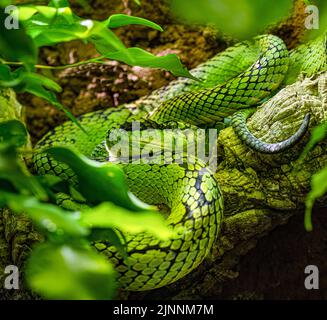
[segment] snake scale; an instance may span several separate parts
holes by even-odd
[[[41,149],[56,145],[72,147],[90,158],[105,161],[109,160],[107,137],[113,128],[123,127],[135,120],[166,129],[173,123],[182,124],[187,126],[214,127],[229,117],[236,133],[243,142],[258,152],[271,153],[280,152],[290,147],[302,138],[308,127],[310,116],[306,116],[301,127],[292,137],[279,143],[269,144],[256,139],[246,127],[246,118],[250,116],[258,105],[276,93],[278,89],[295,81],[301,72],[309,76],[326,69],[326,37],[322,36],[289,52],[281,39],[272,35],[262,35],[229,48],[192,71],[193,76],[200,80],[178,79],[132,104],[127,104],[117,108],[98,111],[81,116],[79,121],[89,134],[84,133],[71,122],[67,122],[47,134],[36,146]],[[119,273],[119,280],[122,287],[129,290],[147,290],[161,287],[172,283],[188,274],[200,264],[210,251],[220,232],[223,216],[223,198],[218,184],[209,168],[200,159],[190,164],[183,153],[172,154],[174,158],[183,159],[182,163],[156,164],[142,163],[137,164],[129,163],[121,164],[126,174],[130,190],[143,201],[168,208],[167,221],[176,232],[176,236],[168,241],[161,241],[146,233],[135,235],[126,235],[128,258],[124,259],[106,239],[94,243],[95,247],[112,261]],[[68,180],[74,180],[74,174],[69,168],[39,152],[34,157],[34,167],[39,174],[53,174]],[[166,157],[162,152],[158,158]]]

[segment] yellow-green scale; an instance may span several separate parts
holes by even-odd
[[[282,40],[275,36],[271,35],[257,37],[257,41],[261,53],[257,61],[245,71],[230,80],[211,89],[205,89],[183,94],[162,103],[150,116],[150,120],[163,124],[172,121],[179,121],[195,125],[210,124],[219,121],[240,109],[244,108],[248,108],[257,104],[272,93],[276,89],[280,86],[287,73],[289,62],[289,57],[287,49]]]
[[[199,163],[196,163],[198,170],[194,170],[194,165],[189,171],[187,167],[176,164],[163,165],[133,164],[123,165],[131,191],[142,200],[155,205],[166,205],[170,210],[167,220],[174,230],[176,235],[173,239],[166,241],[161,241],[145,233],[134,236],[126,235],[129,258],[125,261],[113,246],[106,247],[106,242],[98,242],[95,246],[117,264],[117,270],[120,274],[119,280],[123,287],[130,290],[145,290],[166,285],[183,277],[202,262],[217,238],[222,219],[223,209],[222,197],[218,186],[211,172]],[[207,186],[204,193],[200,186]]]

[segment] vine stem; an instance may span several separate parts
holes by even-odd
[[[75,67],[86,64],[91,63],[104,63],[104,61],[102,61],[105,57],[106,56],[101,56],[96,58],[95,58],[84,61],[79,62],[72,64],[60,66],[55,66],[39,65],[35,65],[35,68],[39,69],[43,69],[60,70]],[[16,62],[6,61],[2,59],[0,59],[0,61],[2,64],[14,66],[22,66],[25,64],[21,62]]]

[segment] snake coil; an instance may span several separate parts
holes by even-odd
[[[191,72],[201,81],[179,79],[132,104],[113,109],[97,111],[80,117],[80,123],[90,134],[86,135],[70,122],[59,126],[45,136],[37,145],[41,149],[56,145],[73,147],[90,158],[96,153],[104,160],[108,159],[107,137],[113,128],[122,127],[133,120],[144,121],[144,117],[162,127],[173,121],[186,125],[197,126],[214,126],[225,118],[234,115],[232,122],[236,132],[243,141],[252,148],[260,152],[276,153],[288,148],[297,142],[307,130],[310,116],[306,116],[302,126],[292,137],[278,144],[265,144],[254,137],[247,128],[245,121],[255,107],[275,92],[279,88],[294,79],[294,69],[309,74],[326,68],[326,41],[323,37],[289,52],[281,39],[271,35],[263,35],[236,45],[219,54]],[[169,207],[168,222],[176,232],[175,238],[164,242],[154,238],[150,234],[126,235],[128,254],[128,258],[124,259],[110,243],[104,239],[94,244],[96,248],[111,260],[120,274],[119,280],[123,288],[131,290],[147,290],[167,285],[185,276],[199,265],[210,251],[219,234],[223,217],[223,197],[213,173],[200,159],[191,164],[183,152],[172,156],[183,159],[183,163],[155,164],[143,163],[137,164],[129,163],[121,164],[126,174],[131,191],[142,200],[152,204]],[[48,157],[41,151],[34,158],[34,165],[38,174],[55,174],[67,180],[74,180],[74,174],[68,167]]]

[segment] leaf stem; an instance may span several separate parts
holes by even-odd
[[[72,64],[65,65],[59,66],[55,66],[39,65],[35,65],[35,68],[40,69],[62,70],[65,69],[74,67],[78,67],[78,66],[90,63],[102,63],[105,56],[99,56],[101,57],[93,58],[88,60],[82,61]],[[25,65],[21,62],[15,62],[7,61],[0,59],[0,61],[2,64],[14,66],[22,66]]]

